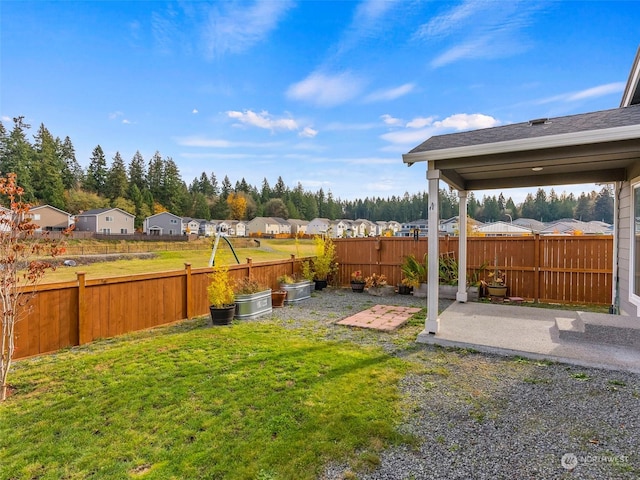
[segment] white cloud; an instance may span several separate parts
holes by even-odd
[[[454,114],[440,122],[436,121],[433,125],[437,128],[449,129],[453,129],[458,131],[467,130],[487,128],[497,126],[500,122],[493,117],[481,114]]]
[[[401,125],[403,121],[401,119],[390,116],[392,115],[385,114],[380,117],[386,125],[394,126]]]
[[[108,118],[111,120],[114,120],[124,115],[124,113],[120,111],[116,111],[108,114]]]
[[[616,82],[598,86],[575,92],[566,93],[557,95],[534,101],[533,103],[538,105],[559,102],[570,102],[588,99],[595,98],[612,94],[619,94],[625,89],[625,82]]]
[[[192,111],[192,114],[198,114],[199,112],[198,110],[194,108]]]
[[[455,114],[448,117],[441,121],[433,121],[433,117],[427,117],[425,118],[419,117],[406,124],[407,130],[400,130],[383,134],[381,138],[395,145],[402,146],[414,146],[426,140],[431,136],[438,135],[452,131],[459,131],[493,127],[501,123],[492,116],[477,114]],[[382,150],[389,151],[394,151],[395,147],[386,147]]]
[[[323,107],[332,107],[346,102],[357,96],[362,91],[364,81],[354,75],[347,72],[335,75],[328,75],[316,72],[310,75],[305,79],[290,86],[286,93],[289,98],[305,101]]]
[[[434,120],[434,117],[417,117],[407,123],[406,127],[411,128],[423,128],[427,126],[432,124]]]
[[[12,120],[13,119],[7,116],[2,116],[0,120],[4,122],[11,122]]]
[[[226,113],[229,118],[235,119],[244,124],[273,131],[278,130],[285,130],[294,131],[299,129],[297,122],[291,118],[273,118],[266,110],[259,113],[254,112],[251,110],[247,110],[243,112],[235,111],[227,111]]]
[[[415,89],[415,84],[411,83],[407,83],[400,86],[384,90],[379,90],[368,95],[365,100],[369,102],[383,101],[387,101],[394,100],[410,93]]]
[[[293,2],[282,0],[275,1],[267,0],[258,0],[249,6],[245,3],[226,3],[214,2],[211,6],[204,27],[203,36],[205,43],[205,50],[208,57],[213,58],[222,56],[228,53],[241,53],[261,42],[272,32],[288,10],[293,6]]]
[[[462,4],[451,7],[421,26],[414,35],[414,40],[429,42],[430,45],[447,37],[453,37],[455,44],[447,48],[431,61],[431,67],[436,68],[464,59],[475,59],[480,58],[489,59],[505,57],[524,51],[529,48],[529,41],[522,34],[530,26],[534,13],[543,7],[541,2],[525,2],[516,0],[509,2],[496,1],[466,0]]]
[[[122,122],[124,124],[132,124],[132,122],[131,121],[127,119],[123,119]]]
[[[305,127],[299,134],[300,137],[311,138],[315,137],[318,133],[318,131],[310,127]]]

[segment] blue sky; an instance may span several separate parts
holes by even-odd
[[[186,183],[203,172],[214,172],[220,181],[227,174],[233,184],[242,178],[259,187],[265,177],[273,187],[279,175],[290,188],[300,182],[306,190],[324,189],[343,199],[410,194],[426,190],[425,165],[403,166],[401,156],[432,135],[617,107],[640,39],[640,2],[514,1],[274,1],[209,2],[205,1],[1,1],[0,6],[0,115],[7,130],[12,127],[11,117],[23,115],[34,131],[43,122],[54,136],[71,137],[79,163],[85,168],[94,147],[100,143],[109,161],[118,150],[127,164],[138,149],[147,161],[156,151],[175,160]],[[579,192],[599,186],[556,187],[556,192]],[[517,202],[522,201],[527,190],[504,191]]]

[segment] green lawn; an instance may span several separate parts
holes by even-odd
[[[0,408],[0,479],[146,478],[295,479],[316,478],[328,461],[348,461],[356,465],[376,464],[377,453],[388,444],[411,440],[400,437],[396,430],[404,406],[398,388],[399,380],[413,367],[378,348],[361,346],[345,341],[328,341],[317,334],[287,329],[274,323],[237,323],[230,327],[208,327],[208,320],[203,319],[130,335],[16,363],[10,379],[16,392]]]
[[[86,272],[86,279],[104,278],[106,277],[179,270],[184,269],[184,263],[191,263],[193,268],[208,267],[212,249],[188,250],[180,250],[171,251],[158,251],[155,258],[149,259],[124,259],[97,263],[81,264],[74,267],[66,267],[62,266],[53,271],[47,272],[42,283],[52,283],[76,280],[77,272]],[[301,257],[314,256],[315,252],[312,240],[284,240],[260,239],[260,248],[236,248],[236,255],[241,263],[245,263],[247,258],[252,258],[253,263],[282,259],[289,259],[291,254]],[[220,242],[215,261],[217,265],[222,264],[237,264],[233,254],[225,242]]]

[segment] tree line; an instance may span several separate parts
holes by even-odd
[[[127,163],[118,152],[108,161],[100,145],[94,147],[85,170],[79,165],[71,139],[54,137],[42,123],[30,140],[28,132],[31,128],[22,117],[15,117],[10,132],[0,121],[0,173],[14,172],[25,192],[24,199],[35,204],[48,204],[74,214],[95,208],[116,207],[136,215],[136,228],[141,228],[143,219],[151,214],[168,211],[180,216],[207,219],[228,219],[249,220],[257,216],[266,216],[312,220],[317,217],[380,220],[395,220],[402,223],[427,218],[428,193],[423,192],[398,196],[345,200],[334,198],[330,190],[326,192],[321,188],[314,192],[305,190],[299,182],[294,188],[288,187],[280,175],[273,187],[265,177],[259,187],[251,185],[243,178],[233,184],[226,174],[221,181],[215,172],[204,172],[187,184],[182,178],[178,167],[171,157],[163,157],[158,151],[146,161],[138,150]],[[516,206],[509,196],[486,196],[477,200],[472,192],[468,198],[468,213],[471,217],[484,222],[525,217],[547,222],[563,218],[613,222],[613,193],[607,185],[599,192],[582,193],[577,199],[571,194],[557,195],[552,188],[549,196],[542,188],[534,195],[528,195],[522,204]],[[458,214],[458,199],[454,191],[440,190],[440,218],[449,218]]]

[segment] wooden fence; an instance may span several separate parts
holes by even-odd
[[[496,266],[505,273],[510,295],[536,301],[575,304],[598,304],[607,305],[611,303],[613,275],[613,236],[541,236],[537,235],[518,237],[469,237],[467,245],[467,267],[468,279],[474,272],[484,279]],[[400,284],[401,278],[400,266],[405,256],[412,254],[421,260],[428,251],[428,238],[381,237],[360,239],[339,239],[335,240],[339,263],[338,282],[347,285],[352,271],[361,270],[366,277],[373,273],[384,274],[392,285]],[[440,237],[439,253],[449,253],[458,259],[458,237]],[[486,271],[479,271],[483,264],[487,266]]]
[[[187,263],[185,270],[89,280],[79,273],[76,282],[40,285],[26,315],[16,326],[16,359],[87,343],[99,338],[105,338],[207,314],[209,306],[206,293],[210,268],[193,269]],[[497,267],[505,272],[510,295],[546,302],[611,304],[613,238],[608,236],[588,237],[536,236],[504,238],[468,238],[468,270],[470,275],[483,264]],[[367,276],[375,272],[385,274],[392,285],[401,282],[400,266],[404,257],[411,254],[421,259],[428,250],[426,238],[381,237],[335,240],[340,269],[333,283],[347,285],[354,270],[360,270]],[[303,260],[292,256],[288,260],[253,263],[231,266],[230,273],[234,279],[250,276],[266,286],[276,289],[278,276],[299,273]],[[440,238],[440,252],[450,252],[457,258],[459,240],[455,237]]]
[[[83,273],[78,274],[77,281],[43,285],[37,286],[36,295],[29,304],[27,313],[16,325],[16,347],[15,358],[27,357],[87,343],[97,339],[111,337],[176,321],[208,314],[209,308],[206,291],[208,276],[212,269],[207,267],[194,269],[187,263],[184,270],[98,279],[86,279]],[[256,265],[249,259],[245,264],[229,266],[231,278],[238,279],[249,276],[264,285],[274,289],[278,287],[277,278],[282,275],[299,273],[303,259],[297,259],[292,255],[289,260],[262,262]]]

